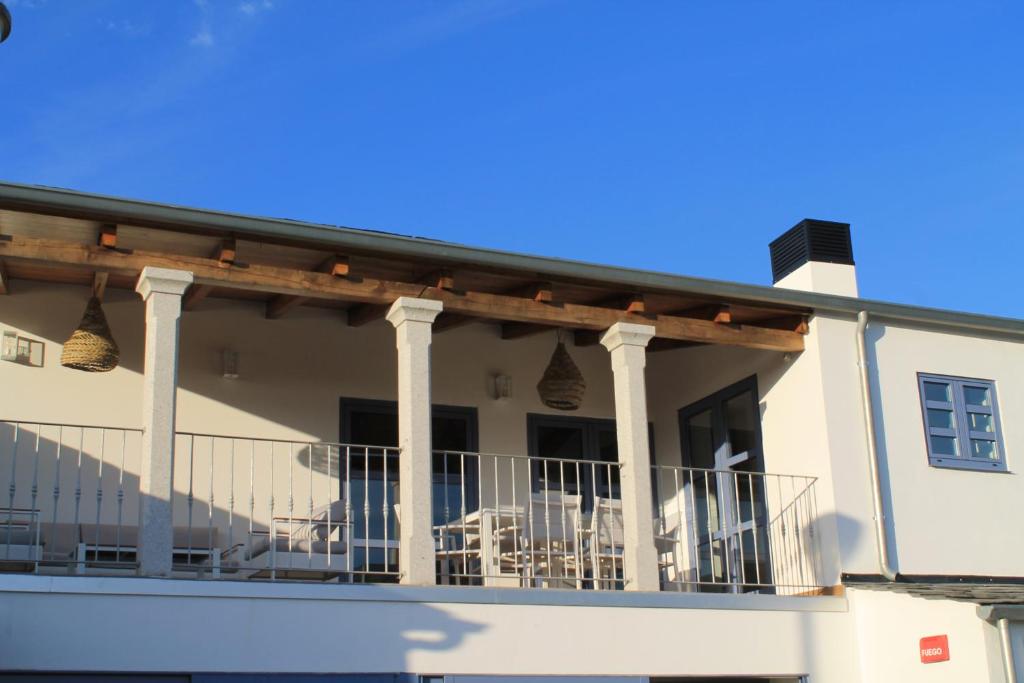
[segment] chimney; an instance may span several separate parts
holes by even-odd
[[[855,297],[858,292],[849,224],[812,219],[804,219],[770,243],[773,283],[776,287]]]

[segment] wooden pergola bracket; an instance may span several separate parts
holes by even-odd
[[[721,325],[713,321],[660,314],[638,314],[590,305],[564,302],[540,302],[533,299],[476,291],[454,292],[415,283],[362,278],[346,278],[291,268],[248,263],[243,267],[223,267],[218,260],[157,252],[108,250],[93,246],[12,235],[10,240],[0,241],[0,259],[48,263],[73,268],[98,269],[137,276],[146,265],[187,270],[193,273],[196,285],[317,298],[343,300],[387,308],[395,299],[405,296],[435,299],[443,303],[445,312],[486,319],[588,330],[603,330],[620,321],[641,322],[655,326],[657,337],[687,341],[733,345],[787,352],[801,351],[804,346],[803,336],[792,330],[782,330],[742,324]]]
[[[277,319],[282,317],[290,310],[305,303],[310,298],[305,296],[287,295],[282,294],[274,297],[268,301],[265,310],[265,318],[270,319]],[[335,253],[319,264],[315,272],[328,274],[334,277],[347,277],[350,273],[350,265],[348,257]]]

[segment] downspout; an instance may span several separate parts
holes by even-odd
[[[861,389],[862,411],[868,451],[869,470],[872,487],[872,494],[879,569],[880,573],[890,582],[897,582],[897,574],[890,562],[889,546],[883,504],[874,415],[866,346],[866,332],[869,316],[867,311],[861,310],[857,317],[857,347]]]
[[[1009,627],[1009,619],[1004,617],[998,619],[997,626],[998,626],[1003,664],[1005,674],[1007,683],[1018,683],[1011,638]]]

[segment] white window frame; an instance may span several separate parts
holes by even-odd
[[[1005,447],[1000,422],[995,381],[929,373],[918,373],[918,384],[927,453],[930,465],[935,467],[987,471],[1007,472]],[[970,457],[972,439],[992,441],[998,454],[998,459],[983,459]],[[967,413],[991,414],[994,432],[973,432],[968,429]],[[992,406],[968,405],[964,399],[964,388],[972,386],[988,390]],[[933,452],[932,435],[956,438],[958,454],[954,456]],[[926,397],[925,382],[930,383],[946,384],[949,388],[951,402],[929,401]],[[931,426],[928,414],[929,408],[953,412],[954,423],[952,429]]]

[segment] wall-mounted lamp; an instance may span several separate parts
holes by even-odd
[[[495,375],[493,378],[493,396],[496,400],[509,399],[512,395],[512,377],[505,375]]]
[[[222,350],[222,376],[226,379],[238,379],[239,375],[239,355],[237,351],[229,350]]]

